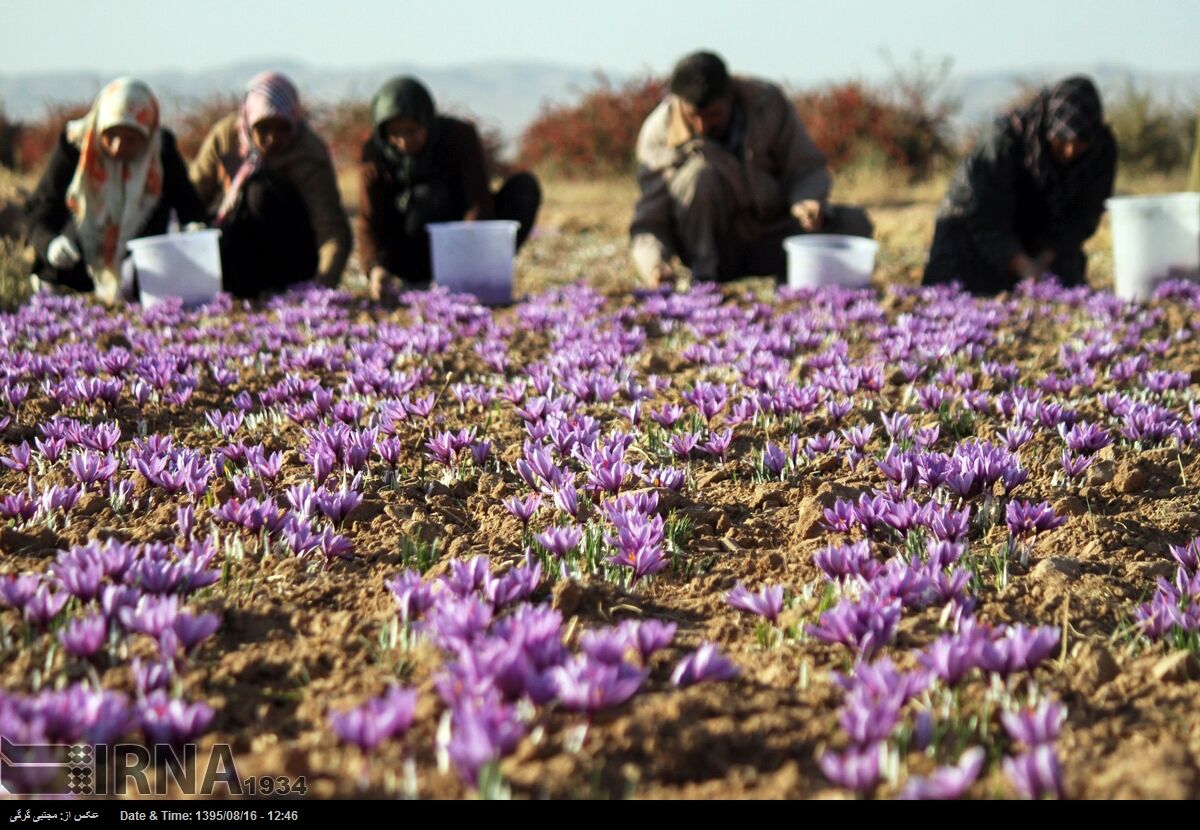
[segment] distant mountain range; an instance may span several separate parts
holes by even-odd
[[[172,108],[216,95],[238,92],[249,77],[267,67],[289,74],[307,99],[322,102],[369,97],[384,80],[396,74],[415,74],[428,83],[441,108],[471,114],[513,140],[536,115],[544,100],[566,101],[595,83],[598,70],[544,63],[500,61],[437,69],[400,64],[363,69],[333,69],[316,67],[291,59],[253,61],[193,72],[167,71],[148,73],[142,77],[158,92],[169,120]],[[1096,79],[1106,97],[1118,94],[1129,84],[1190,106],[1200,103],[1200,72],[1167,74],[1144,72],[1131,67],[1112,64],[1081,68],[1044,67],[958,74],[947,83],[948,91],[961,102],[959,126],[976,125],[1012,101],[1021,89],[1082,70]],[[0,104],[11,119],[39,118],[49,103],[75,103],[90,100],[109,77],[95,72],[73,71],[53,74],[0,75]],[[616,83],[624,80],[620,72],[605,74]]]

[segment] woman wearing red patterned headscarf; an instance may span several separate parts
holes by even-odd
[[[305,122],[296,86],[280,73],[264,72],[249,81],[239,111],[223,118],[211,129],[189,171],[201,198],[210,205],[216,226],[222,230],[222,260],[225,290],[245,299],[311,279],[336,288],[349,256],[352,238],[348,219],[340,200],[335,173],[328,148]]]
[[[972,293],[992,294],[1012,288],[1019,280],[1040,278],[1048,272],[1070,287],[1085,283],[1086,261],[1082,245],[1097,229],[1106,201],[1113,193],[1118,148],[1112,131],[1105,123],[1100,95],[1091,80],[1077,75],[1044,89],[1027,104],[1005,115],[980,137],[973,152],[959,165],[940,210],[924,279],[925,284],[959,282]]]
[[[128,240],[165,233],[173,209],[182,223],[203,221],[206,213],[190,182],[172,134],[161,127],[158,101],[145,83],[131,78],[118,78],[104,88],[85,117],[67,124],[30,203],[31,238],[38,256],[35,272],[41,281],[95,294],[111,304],[120,292],[120,267]]]

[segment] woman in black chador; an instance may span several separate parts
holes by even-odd
[[[923,282],[928,285],[957,281],[974,294],[992,294],[1011,289],[1019,280],[1053,274],[1066,286],[1084,285],[1087,272],[1083,243],[1095,232],[1103,213],[1105,200],[1112,195],[1118,149],[1111,129],[1105,124],[1100,96],[1088,78],[1072,77],[1041,91],[1031,103],[997,120],[980,138],[972,153],[961,163],[952,180],[940,210]]]

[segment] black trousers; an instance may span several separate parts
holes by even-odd
[[[763,228],[761,234],[749,243],[741,243],[732,238],[721,242],[718,247],[719,259],[718,282],[728,282],[751,276],[773,276],[779,284],[787,281],[788,262],[784,242],[788,238],[812,233],[850,235],[872,239],[874,234],[874,226],[864,209],[848,205],[826,204],[824,212],[824,223],[818,231],[812,232],[805,230],[797,219],[789,215],[773,225]]]
[[[391,231],[382,251],[381,264],[390,272],[402,278],[411,287],[426,287],[432,282],[432,269],[429,233],[425,227],[416,228],[412,234],[403,230],[407,223],[402,221]],[[494,198],[496,220],[517,221],[519,225],[516,242],[518,249],[524,244],[533,228],[542,198],[541,188],[535,176],[527,172],[517,174],[506,180]],[[448,217],[445,221],[457,221],[463,217]]]
[[[254,298],[265,292],[282,290],[291,285],[313,279],[319,266],[315,233],[306,207],[297,190],[284,179],[261,171],[245,183],[237,205],[221,224],[221,252],[224,290],[239,298]]]

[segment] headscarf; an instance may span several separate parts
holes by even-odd
[[[1086,77],[1075,76],[1043,89],[1029,104],[1010,113],[1009,122],[1022,144],[1024,165],[1044,195],[1054,216],[1062,216],[1086,184],[1103,171],[1106,153],[1102,145],[1106,132],[1101,99],[1093,82]],[[1067,166],[1055,162],[1050,145],[1052,139],[1075,140],[1087,143],[1089,149]]]
[[[117,269],[127,243],[143,226],[158,204],[163,188],[163,168],[161,154],[160,110],[156,97],[145,83],[129,77],[123,77],[112,81],[102,90],[87,115],[66,125],[66,139],[80,150],[80,158],[66,195],[66,204],[75,221],[85,261],[92,266],[98,292],[113,290],[118,281]],[[117,126],[131,127],[146,137],[146,148],[138,158],[124,162],[109,157],[100,145],[103,131]]]
[[[385,83],[377,93],[372,103],[372,115],[374,127],[373,142],[390,164],[402,184],[413,184],[427,181],[432,173],[432,160],[437,118],[435,103],[428,89],[419,81],[412,77],[405,76],[394,78]],[[429,134],[425,145],[419,154],[414,155],[402,153],[389,142],[383,128],[388,121],[402,117],[410,118],[425,128]]]
[[[239,114],[238,124],[240,165],[218,209],[217,222],[221,222],[236,205],[242,189],[248,179],[261,170],[264,163],[262,154],[254,143],[252,131],[254,125],[269,118],[279,118],[289,122],[295,134],[303,120],[298,92],[291,80],[279,73],[267,71],[255,76],[247,84]]]

